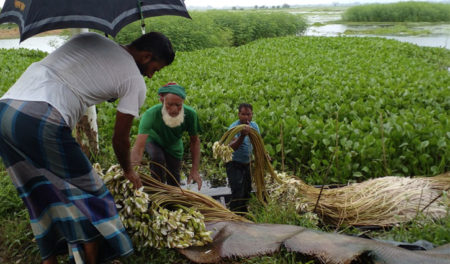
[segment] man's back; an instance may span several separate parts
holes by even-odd
[[[50,103],[60,112],[69,126],[74,127],[80,116],[85,112],[86,108],[112,98],[127,98],[118,107],[118,111],[138,116],[138,106],[142,105],[145,96],[146,88],[145,83],[133,58],[128,52],[119,45],[108,39],[96,33],[86,33],[76,36],[39,62],[32,64],[16,83],[3,97],[28,101],[42,101]]]

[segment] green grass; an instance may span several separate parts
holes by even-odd
[[[4,214],[0,215],[0,256],[4,261],[4,263],[38,263],[40,259],[38,248],[36,243],[33,242],[33,236],[29,221],[28,213],[21,202],[21,207],[24,208],[12,213]],[[1,202],[0,205],[4,206]]]
[[[283,246],[280,251],[275,253],[271,255],[261,256],[245,259],[241,259],[237,258],[231,263],[236,264],[240,263],[245,264],[313,264],[317,263],[318,264],[322,262],[303,256],[295,252],[291,252],[287,251]]]
[[[432,221],[421,216],[409,223],[400,224],[393,227],[392,229],[372,234],[373,235],[380,239],[398,241],[411,243],[420,240],[425,240],[430,242],[437,246],[438,246],[450,243],[450,213],[446,217],[441,219]]]
[[[408,1],[410,2],[402,2],[387,4],[372,4],[356,6],[349,8],[343,13],[342,18],[345,21],[364,22],[362,21],[381,22],[446,22],[450,21],[450,4],[440,3],[418,2]]]
[[[9,29],[18,28],[17,24],[11,23],[3,23],[5,24],[0,24],[0,29]]]
[[[291,206],[280,206],[277,201],[269,201],[267,205],[268,206],[264,206],[253,196],[249,203],[249,213],[248,218],[253,221],[257,223],[284,224],[301,226],[307,228],[318,229],[319,223],[318,218],[311,217],[313,214],[301,214],[296,213],[295,207]]]

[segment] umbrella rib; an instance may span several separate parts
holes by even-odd
[[[30,24],[25,27],[25,30],[29,30],[33,28],[42,26],[43,25],[51,23],[64,22],[74,21],[77,22],[96,22],[96,23],[104,25],[111,29],[113,29],[114,28],[110,26],[113,24],[107,21],[108,20],[101,19],[97,17],[92,16],[74,15],[71,15],[67,16],[61,16],[48,18],[40,20],[34,23]]]
[[[9,16],[13,16],[18,18],[20,20],[21,24],[21,28],[24,28],[24,21],[22,17],[22,14],[20,12],[16,11],[8,11],[6,12],[5,12],[1,14],[0,15],[0,20]]]
[[[177,5],[167,4],[155,4],[151,5],[145,5],[141,7],[142,12],[149,11],[161,10],[165,9],[170,10],[176,10],[185,13],[185,9],[182,7]],[[140,14],[138,8],[134,8],[123,12],[118,16],[115,18],[111,24],[113,25],[113,28],[122,20],[126,17],[136,14]]]

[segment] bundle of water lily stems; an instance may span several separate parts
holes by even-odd
[[[144,186],[140,189],[135,191],[130,181],[125,178],[119,165],[113,165],[104,173],[99,164],[94,164],[94,167],[114,197],[121,219],[138,250],[144,247],[167,248],[185,248],[191,246],[201,246],[212,241],[210,236],[211,232],[206,230],[205,221],[241,221],[249,222],[248,220],[231,212],[216,201],[210,197],[177,187],[166,185],[148,175],[145,168],[139,168],[139,174]]]
[[[415,178],[399,177],[385,177],[354,184],[339,188],[321,190],[315,187],[306,184],[297,177],[275,172],[272,167],[266,153],[262,139],[254,129],[249,135],[254,151],[255,163],[252,175],[257,191],[258,200],[270,199],[274,200],[281,206],[289,206],[294,205],[299,213],[316,213],[324,223],[339,226],[343,225],[362,226],[388,226],[398,223],[409,221],[420,215],[425,215],[434,218],[442,218],[450,213],[447,192],[450,187],[450,172],[439,176]],[[213,149],[214,156],[222,158],[226,162],[231,160],[233,150],[228,146],[236,134],[243,129],[244,125],[240,125],[226,132],[219,141],[214,144]]]
[[[280,205],[295,205],[298,212],[312,212],[317,213],[324,223],[339,226],[343,225],[360,226],[390,226],[398,223],[410,221],[419,216],[425,215],[437,219],[447,216],[450,212],[449,207],[450,203],[446,193],[450,187],[450,173],[428,178],[424,177],[417,178],[397,177],[392,176],[379,178],[338,188],[326,189],[319,195],[320,189],[308,185],[294,176],[289,176],[284,173],[279,173],[278,177],[282,180],[282,184],[275,182],[268,176],[268,189],[271,199],[276,199]]]
[[[253,146],[254,156],[255,159],[252,168],[251,175],[256,188],[257,197],[263,204],[268,199],[265,184],[265,171],[267,170],[273,179],[281,183],[278,178],[270,162],[269,158],[265,149],[263,141],[259,133],[255,129],[250,129],[249,134],[250,141]],[[215,158],[220,158],[226,162],[231,162],[233,150],[229,145],[236,135],[238,133],[247,126],[243,124],[232,128],[225,133],[218,142],[215,142],[213,146],[213,154]]]

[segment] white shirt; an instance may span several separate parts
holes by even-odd
[[[41,101],[49,103],[59,111],[66,122],[73,129],[88,107],[113,98],[120,99],[117,110],[123,113],[139,117],[139,110],[145,101],[146,87],[145,82],[133,58],[128,52],[115,42],[95,33],[84,33],[74,37],[66,43],[39,62],[33,63],[4,95],[1,99],[12,99],[28,101]]]

